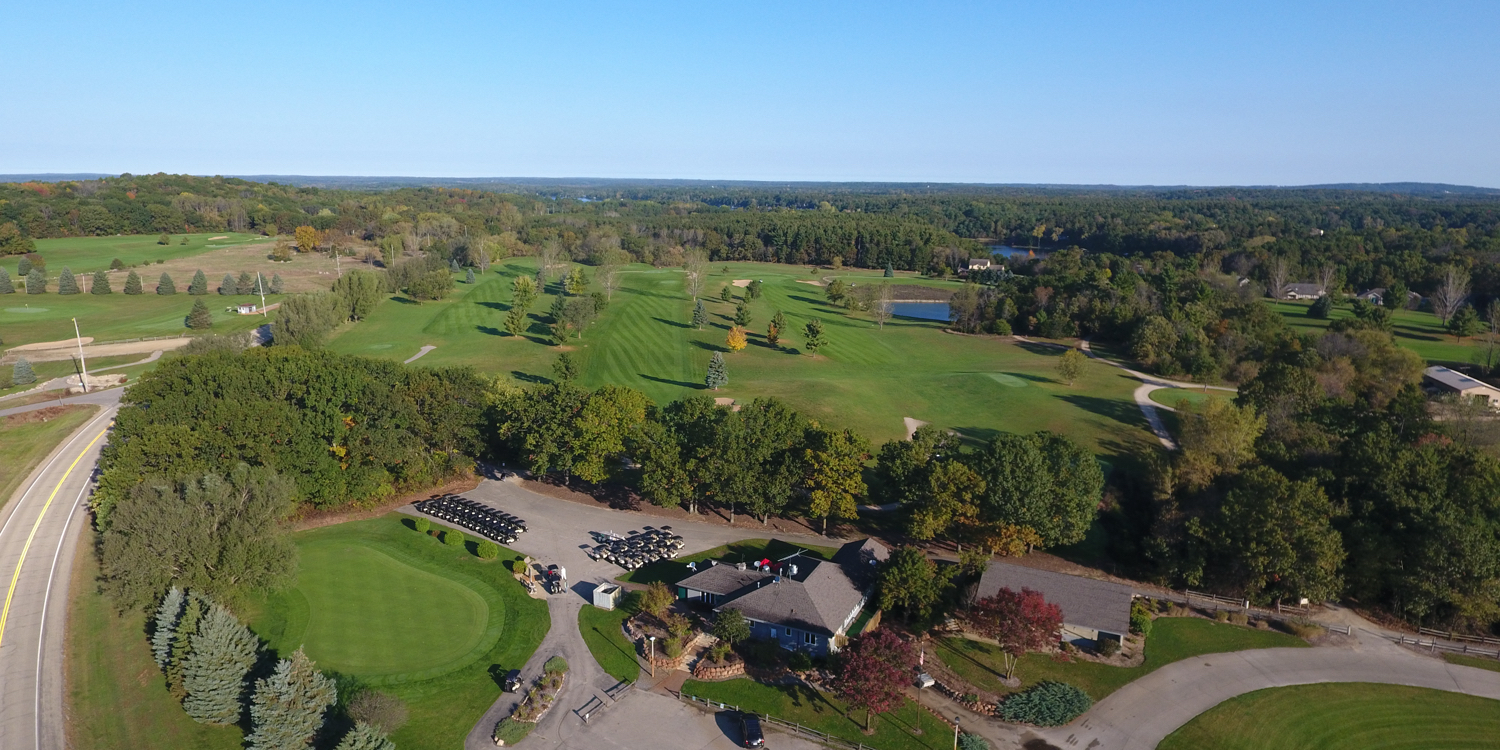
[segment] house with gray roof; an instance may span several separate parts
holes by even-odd
[[[838,650],[838,643],[866,603],[875,581],[876,565],[888,557],[889,551],[873,538],[844,544],[830,561],[800,551],[782,559],[733,564],[710,562],[703,568],[676,584],[678,598],[699,603],[716,611],[736,609],[751,623],[752,638],[775,641],[789,649],[799,649],[821,656]]]
[[[1325,290],[1316,284],[1304,283],[1290,283],[1285,285],[1281,298],[1288,300],[1299,300],[1316,299],[1324,296]]]
[[[1129,586],[1090,578],[1031,568],[1004,562],[992,562],[981,577],[976,593],[977,598],[988,598],[1004,588],[1017,592],[1028,589],[1041,593],[1047,602],[1057,605],[1062,610],[1063,622],[1060,639],[1080,645],[1092,645],[1102,639],[1120,640],[1128,633],[1130,610],[1135,591]]]

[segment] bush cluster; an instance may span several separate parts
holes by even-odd
[[[1089,709],[1093,701],[1082,689],[1067,683],[1047,681],[1039,683],[1026,691],[1008,697],[1000,704],[998,716],[1003,721],[1014,723],[1024,723],[1040,726],[1060,726],[1066,724]]]

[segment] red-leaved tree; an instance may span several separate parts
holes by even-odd
[[[977,634],[996,640],[1005,654],[1006,678],[1011,680],[1018,658],[1026,652],[1040,650],[1055,642],[1062,623],[1062,614],[1059,606],[1047,602],[1041,592],[1023,588],[1019,594],[1007,588],[1001,588],[992,596],[981,599],[970,609],[967,618],[970,629]]]
[[[836,694],[848,703],[851,709],[863,709],[867,711],[866,732],[872,732],[873,714],[890,711],[902,703],[902,689],[912,678],[915,655],[912,644],[888,629],[880,628],[854,640],[839,654],[837,672],[834,686]]]

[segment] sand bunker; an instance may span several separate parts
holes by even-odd
[[[742,288],[747,287],[751,283],[751,279],[736,279],[731,282],[733,286]]]
[[[809,284],[814,286],[821,287],[826,286],[823,282],[819,280],[797,280],[797,283]]]

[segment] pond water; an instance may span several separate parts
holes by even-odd
[[[950,319],[948,303],[913,302],[897,302],[892,304],[892,314],[901,317],[948,322]]]
[[[1017,258],[1024,259],[1028,257],[1031,250],[1027,248],[1018,248],[1006,245],[990,245],[989,248],[995,256],[999,256],[1007,259],[1012,258]],[[1044,257],[1048,254],[1044,251],[1037,251],[1035,257]]]

